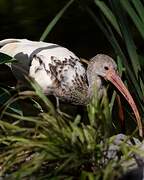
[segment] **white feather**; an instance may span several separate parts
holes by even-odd
[[[51,74],[46,72],[46,71],[50,71],[50,64],[54,66],[57,64],[52,60],[52,56],[59,61],[62,62],[66,59],[70,59],[72,56],[73,60],[74,58],[75,64],[73,67],[69,64],[66,64],[63,68],[61,73],[63,74],[63,79],[61,79],[60,74],[57,74],[57,79],[62,82],[61,83],[61,87],[64,88],[69,88],[73,86],[73,79],[74,81],[78,73],[80,77],[85,75],[85,70],[81,63],[80,62],[79,58],[72,52],[67,49],[56,44],[51,43],[41,42],[32,41],[25,39],[7,39],[0,41],[0,46],[3,46],[0,48],[0,52],[4,53],[10,56],[15,57],[18,61],[18,63],[16,63],[17,67],[16,68],[12,65],[11,67],[13,72],[17,79],[22,79],[21,73],[22,75],[25,71],[30,76],[34,78],[39,84],[41,86],[45,93],[49,93],[50,89],[55,87]],[[35,55],[41,59],[42,61],[42,65],[40,65],[40,63],[36,57],[35,56]],[[58,66],[56,71],[60,70]],[[35,71],[39,68],[37,72]],[[30,64],[31,61],[31,66]]]

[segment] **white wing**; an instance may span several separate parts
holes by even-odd
[[[4,46],[0,48],[0,52],[1,52],[16,58],[18,62],[11,65],[12,70],[17,79],[23,79],[23,74],[25,73],[32,77],[37,81],[44,91],[44,92],[48,94],[52,92],[56,88],[61,88],[65,90],[74,86],[74,82],[77,81],[77,85],[79,83],[80,86],[82,86],[82,82],[84,77],[85,77],[85,70],[78,57],[73,53],[67,49],[56,44],[49,43],[43,42],[30,41],[25,39],[19,40],[21,39],[7,39],[0,41],[0,46]]]

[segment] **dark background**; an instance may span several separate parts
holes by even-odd
[[[26,38],[32,40],[39,40],[42,34],[46,27],[55,16],[63,7],[68,1],[66,0],[0,0],[0,39],[11,38]],[[47,37],[44,41],[55,43],[66,47],[74,52],[79,56],[87,59],[92,57],[99,53],[113,54],[110,45],[99,28],[90,16],[85,10],[77,1],[72,4],[67,10]],[[92,7],[94,5],[88,0],[90,6]]]

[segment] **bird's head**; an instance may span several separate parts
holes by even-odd
[[[112,58],[107,55],[101,54],[99,54],[97,55],[92,58],[91,57],[90,63],[90,67],[89,65],[90,70],[95,72],[96,75],[105,79],[106,81],[107,79],[107,75],[113,71],[117,72],[117,66],[115,62]]]
[[[138,127],[139,127],[140,134],[142,137],[142,126],[139,113],[134,101],[128,90],[122,81],[119,75],[118,74],[117,70],[117,66],[114,60],[110,57],[106,55],[102,54],[98,54],[90,60],[90,62],[88,66],[87,72],[88,80],[91,82],[89,83],[93,83],[95,77],[96,78],[100,80],[96,82],[99,82],[103,79],[102,78],[111,82],[122,94],[130,105],[133,110],[137,120]],[[100,86],[100,83],[99,84]]]

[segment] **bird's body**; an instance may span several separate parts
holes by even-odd
[[[41,42],[31,41],[24,39],[7,39],[0,41],[0,52],[4,53],[13,57],[18,61],[12,64],[11,68],[14,74],[18,80],[24,80],[23,74],[25,74],[31,77],[36,80],[41,87],[45,94],[49,95],[53,95],[64,101],[67,101],[76,104],[84,105],[88,104],[94,92],[94,87],[96,86],[98,94],[98,97],[101,97],[104,88],[103,83],[103,79],[108,80],[114,84],[117,88],[124,96],[131,106],[135,114],[137,121],[139,129],[140,136],[143,135],[141,122],[138,110],[129,92],[118,75],[117,72],[117,68],[116,64],[112,58],[108,56],[103,54],[99,54],[94,57],[89,61],[88,67],[86,70],[76,55],[67,49],[56,44]]]
[[[54,95],[65,101],[69,101],[75,104],[85,104],[86,99],[88,90],[88,87],[86,77],[86,71],[81,63],[79,58],[72,52],[67,49],[56,44],[42,42],[30,41],[25,39],[21,40],[17,39],[8,39],[0,42],[0,46],[3,45],[3,46],[0,50],[0,52],[4,53],[11,56],[15,58],[19,62],[11,64],[11,68],[14,74],[18,80],[24,80],[23,74],[28,75],[36,80],[43,90],[45,94],[50,95]]]

